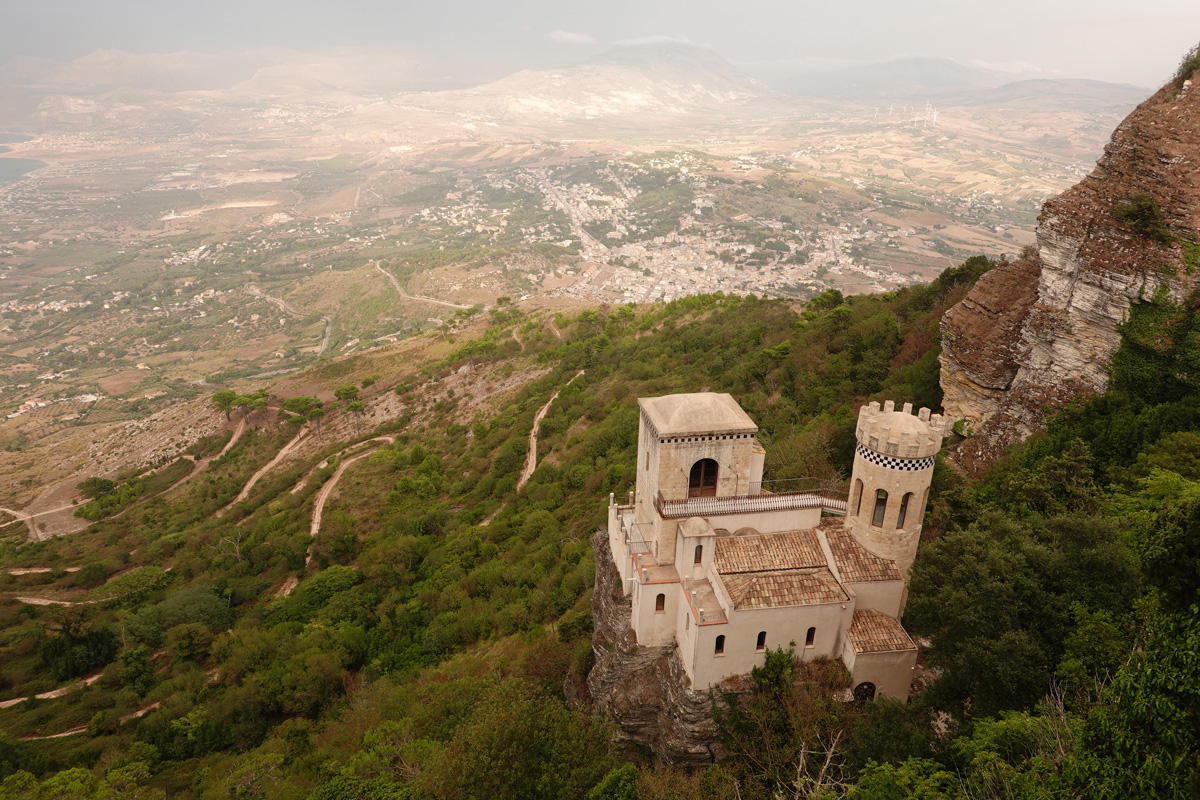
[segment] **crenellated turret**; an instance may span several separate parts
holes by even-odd
[[[881,409],[877,401],[861,408],[856,433],[859,443],[879,453],[907,458],[923,458],[934,455],[940,450],[945,430],[945,421],[940,414],[932,414],[928,408],[921,408],[914,419],[911,403],[905,403],[901,412],[896,412],[893,401],[886,401]]]
[[[905,575],[915,558],[936,455],[940,451],[945,431],[945,419],[924,407],[914,416],[912,404],[907,402],[899,412],[891,400],[882,405],[875,401],[861,408],[856,433],[857,441],[848,510],[845,524],[863,547],[881,557],[894,560]]]

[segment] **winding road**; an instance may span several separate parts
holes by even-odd
[[[179,457],[194,461],[195,466],[191,471],[165,490],[163,494],[174,490],[205,470],[211,462],[222,457],[234,446],[244,433],[247,426],[246,416],[242,416],[230,439],[218,454],[197,461],[192,457],[186,454]]]
[[[217,512],[217,516],[222,516],[226,510],[246,499],[250,492],[260,479],[298,447],[308,430],[307,426],[300,428],[295,437],[286,444],[276,455],[273,459],[254,473],[236,497],[223,509]]]
[[[351,465],[376,452],[382,445],[395,443],[396,438],[393,434],[371,438],[365,443],[379,443],[343,460],[315,497],[310,526],[310,536],[314,541],[320,530],[325,507],[345,472]],[[265,465],[252,475],[234,501],[220,511],[218,515],[247,497],[260,478],[295,450],[308,432],[305,426]],[[526,485],[537,464],[537,447],[541,421],[560,392],[559,388],[536,413],[531,430],[527,458],[517,487],[518,491]],[[55,699],[92,684],[102,676],[97,673],[82,680],[56,689],[34,695],[35,699]],[[243,417],[229,442],[218,454],[200,462],[200,466],[171,487],[173,489],[200,471],[212,461],[226,454],[244,433],[247,421]],[[65,601],[33,596],[19,596],[14,598],[20,602],[35,605],[72,605],[94,601]],[[88,727],[80,726],[56,734],[20,737],[22,741],[60,738],[85,733]],[[293,574],[275,593],[275,597],[286,597],[296,588],[300,579]],[[154,703],[120,719],[122,724],[139,717],[158,707],[159,703]],[[7,570],[11,574],[27,574],[53,571],[48,567],[32,567]],[[28,516],[22,512],[0,508],[17,518],[6,524],[53,512],[47,511]],[[24,697],[0,701],[0,709],[11,707],[31,699]],[[297,314],[283,301],[276,298],[266,298],[279,301],[280,307]],[[586,373],[581,369],[563,387],[569,386],[575,379]],[[311,565],[313,557],[311,547],[306,555],[306,565]],[[502,509],[498,509],[481,525],[486,525]],[[301,486],[308,480],[306,476],[297,483]],[[524,347],[514,329],[514,338]],[[74,571],[79,568],[68,568],[64,571]]]
[[[98,672],[84,679],[50,691],[39,693],[30,697],[13,698],[8,700],[0,701],[0,709],[12,707],[32,698],[41,700],[58,698],[68,693],[92,684],[100,679],[102,672]]]
[[[246,283],[243,287],[250,295],[267,301],[276,305],[281,309],[296,316],[302,317],[309,316],[296,309],[283,299],[265,294],[250,283]],[[328,316],[321,317],[325,325],[325,331],[320,348],[317,353],[318,357],[323,355],[329,344],[332,328],[332,319]]]
[[[535,416],[529,437],[529,447],[525,465],[517,484],[517,491],[521,490],[527,483],[537,466],[537,447],[541,421],[548,412],[551,405],[558,396],[561,389],[555,391],[551,397],[539,410]],[[562,388],[568,386],[576,379],[585,374],[585,370],[579,370]]]
[[[548,411],[551,405],[558,396],[561,389],[555,391],[551,397],[538,411],[535,416],[529,437],[529,446],[525,463],[516,488],[518,492],[526,485],[536,468],[537,462],[537,447],[540,428],[540,423]],[[479,523],[478,527],[484,527],[490,524],[504,508],[507,503],[502,503],[499,507]],[[581,370],[562,387],[570,385],[575,379],[586,373]]]
[[[527,484],[537,465],[537,447],[540,424],[554,400],[558,397],[559,391],[555,391],[549,400],[539,409],[534,418],[529,438],[529,445],[525,464],[516,486],[518,493]]]
[[[344,472],[353,463],[375,452],[379,447],[371,447],[341,462],[331,477],[322,487],[315,499],[310,527],[310,536],[315,539],[321,527],[324,507]],[[395,440],[395,436],[379,436],[367,441],[385,444],[392,444]],[[312,560],[311,550],[306,558],[306,564],[310,564]]]
[[[8,513],[16,518],[0,525],[0,529],[19,522],[29,523],[35,518],[56,513],[76,507],[72,504],[68,504],[54,508],[35,512],[31,514],[23,511],[0,507],[0,512]],[[32,526],[30,526],[30,534],[33,534]]]
[[[46,567],[30,567],[26,568],[11,568],[2,571],[10,575],[18,576],[30,574],[43,574],[55,572],[55,568]],[[71,573],[79,571],[81,567],[66,567],[61,569],[65,573]]]
[[[464,310],[468,310],[472,307],[426,297],[412,295],[406,292],[398,281],[391,273],[387,271],[377,262],[375,264],[376,268],[382,275],[386,277],[393,287],[402,297],[412,300],[425,302],[456,309]]]

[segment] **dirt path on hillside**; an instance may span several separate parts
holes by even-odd
[[[537,447],[541,421],[545,416],[551,405],[558,396],[561,389],[555,391],[549,400],[539,410],[535,416],[529,437],[529,448],[527,454],[526,462],[516,487],[518,492],[527,484],[537,465]],[[561,388],[568,386],[577,378],[583,375],[585,371],[581,370]]]
[[[230,439],[219,453],[197,461],[191,456],[184,454],[179,457],[193,461],[195,466],[191,471],[169,487],[162,494],[168,493],[176,489],[197,475],[205,471],[212,462],[224,456],[237,442],[246,430],[247,424],[246,416],[242,416]]]
[[[518,492],[524,488],[536,467],[537,457],[538,434],[540,429],[540,423],[548,411],[550,406],[558,396],[559,392],[555,391],[551,397],[538,411],[534,418],[532,427],[529,436],[529,444],[526,461],[516,486]]]
[[[13,596],[16,601],[30,605],[40,606],[61,605],[90,605],[104,602],[104,600],[62,600],[43,596],[25,595],[23,596]],[[104,583],[107,584],[130,572],[144,568],[144,565],[132,565],[120,570],[108,576]],[[173,565],[169,565],[163,568],[163,572],[170,573],[173,569]],[[78,567],[73,568],[67,568],[63,571],[78,571]]]
[[[30,741],[54,739],[75,735],[87,732],[87,726],[81,726],[56,734],[41,736],[24,736],[19,738],[20,741]]]
[[[226,455],[230,449],[234,446],[244,433],[247,426],[247,417],[243,416],[239,421],[239,423],[230,440],[216,456],[212,457],[213,460],[218,459]]]
[[[537,449],[540,427],[540,423],[548,411],[550,406],[558,396],[561,389],[555,391],[549,400],[539,410],[535,416],[529,437],[529,446],[525,464],[516,487],[518,492],[526,485],[536,468],[537,462]],[[499,507],[479,523],[477,527],[484,527],[490,524],[507,505],[503,503]],[[586,372],[581,369],[571,380],[564,384],[564,388]]]
[[[477,527],[485,527],[491,523],[505,507],[507,505],[503,503],[499,507],[479,523]]]
[[[351,465],[379,449],[377,445],[343,461],[322,488],[315,499],[310,527],[310,535],[314,540],[319,532],[322,520],[324,507],[344,472]],[[388,435],[374,438],[368,441],[389,444],[395,442],[395,437]],[[306,564],[310,564],[312,560],[311,548],[306,557]]]
[[[251,283],[247,283],[243,287],[251,296],[268,301],[286,312],[301,317],[309,316],[296,309],[283,299],[265,294]],[[316,356],[323,355],[328,346],[331,335],[332,325],[332,319],[328,316],[322,315],[322,319],[325,325],[324,337]]]
[[[223,509],[217,512],[217,516],[222,516],[228,509],[247,498],[250,492],[260,479],[297,448],[305,437],[309,429],[305,426],[300,428],[295,437],[282,447],[273,459],[253,474],[234,500]]]
[[[31,514],[23,511],[0,507],[0,512],[8,513],[16,518],[0,525],[0,529],[19,522],[25,522],[30,528],[32,534],[32,520],[42,516],[58,513],[65,510],[75,508],[75,504],[69,504],[36,512]]]
[[[13,568],[2,570],[0,572],[16,576],[31,574],[42,574],[55,572],[55,568],[49,567],[31,567],[27,568]],[[65,567],[61,570],[66,573],[71,573],[79,571],[81,567]]]
[[[59,698],[69,693],[93,684],[101,678],[103,672],[98,672],[81,680],[56,689],[41,693],[28,697],[14,698],[0,702],[0,709],[8,708],[19,704],[33,698],[40,700]]]
[[[69,601],[37,596],[14,596],[14,599],[27,605],[41,606],[64,605],[78,605],[93,604],[97,601]]]
[[[35,741],[62,738],[87,732],[87,726],[79,726],[56,734],[23,736],[18,740],[23,741]],[[126,715],[122,716],[119,721],[121,725],[133,720],[140,718],[161,706],[161,701],[157,701]]]
[[[422,296],[417,296],[407,293],[396,278],[389,272],[376,262],[375,267],[382,275],[386,277],[396,291],[403,297],[410,300],[425,302],[456,309],[465,310],[469,310],[473,306],[466,306]]]

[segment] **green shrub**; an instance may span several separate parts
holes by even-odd
[[[1197,70],[1200,70],[1200,43],[1186,52],[1181,61],[1174,77],[1174,80],[1177,85],[1181,86],[1183,82],[1191,78]]]
[[[1116,206],[1115,213],[1118,219],[1129,224],[1137,235],[1168,244],[1172,242],[1173,238],[1164,223],[1165,215],[1152,195],[1142,191]]]

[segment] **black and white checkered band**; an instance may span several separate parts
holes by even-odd
[[[890,469],[904,471],[920,471],[933,467],[935,462],[935,456],[915,459],[902,458],[880,454],[863,446],[859,443],[856,448],[856,454],[874,464]]]

